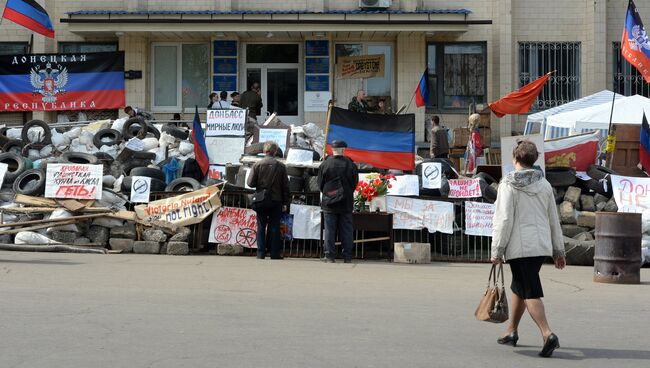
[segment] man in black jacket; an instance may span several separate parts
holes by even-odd
[[[333,156],[328,156],[319,169],[318,183],[320,189],[323,194],[321,204],[324,215],[324,250],[325,256],[322,261],[335,263],[336,253],[335,240],[338,233],[343,246],[343,255],[345,264],[351,262],[353,243],[353,236],[352,215],[354,200],[354,193],[358,180],[358,173],[356,165],[344,153],[347,144],[343,141],[336,140],[331,144]]]

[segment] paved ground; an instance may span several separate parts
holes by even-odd
[[[209,256],[173,257],[168,256],[44,254],[0,252],[0,367],[241,367],[593,367],[650,367],[650,269],[642,269],[643,284],[633,286],[598,284],[591,282],[591,267],[572,267],[560,272],[547,265],[542,270],[549,319],[563,346],[551,360],[536,357],[542,339],[528,316],[520,329],[520,348],[498,346],[495,341],[504,326],[474,321],[473,313],[484,286],[488,265],[464,264],[399,265],[386,263],[324,264],[315,260],[293,259],[277,261]]]

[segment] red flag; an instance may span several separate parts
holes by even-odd
[[[518,90],[507,95],[489,105],[490,108],[497,117],[502,117],[508,114],[523,114],[528,112],[531,106],[554,71],[548,73],[544,76],[522,87]]]
[[[633,1],[629,0],[624,29],[621,42],[621,54],[627,61],[637,69],[647,83],[650,83],[650,42],[637,8]]]
[[[599,142],[600,132],[598,131],[592,133],[572,136],[546,141],[544,143],[544,147],[545,167],[552,167],[557,166],[564,167],[571,167],[579,171],[587,171],[588,167],[596,162]]]

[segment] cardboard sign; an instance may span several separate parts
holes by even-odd
[[[376,77],[384,77],[384,67],[385,59],[383,54],[379,54],[377,55],[350,56],[338,57],[337,66],[337,78],[342,79],[369,78]]]
[[[401,176],[396,176],[395,180],[390,181],[391,187],[392,188],[388,188],[387,194],[390,195],[413,196],[419,196],[419,180],[417,175],[399,175]]]
[[[302,165],[311,165],[313,162],[313,157],[314,153],[312,151],[290,148],[287,157],[286,162],[287,164]]]
[[[472,198],[481,197],[482,195],[479,179],[448,179],[450,190],[448,196],[450,198]]]
[[[267,128],[260,128],[259,131],[259,142],[263,142],[272,141],[278,144],[279,148],[281,149],[284,154],[286,154],[287,139],[288,131],[287,129]]]
[[[213,179],[220,180],[225,179],[225,172],[226,168],[225,165],[211,165],[209,166],[208,177],[209,179]]]
[[[0,163],[0,186],[1,188],[4,182],[4,179],[8,169],[8,164],[4,163]]]
[[[229,244],[238,244],[247,248],[256,248],[257,224],[256,212],[251,209],[247,209],[231,207],[222,207],[213,214],[208,242],[212,243]]]
[[[318,206],[313,206],[292,204],[290,208],[290,212],[293,216],[293,238],[298,239],[309,239],[320,240],[321,212],[321,208]]]
[[[627,177],[614,175],[611,175],[612,187],[615,201],[618,207],[618,212],[641,213],[650,208],[650,178]]]
[[[493,218],[495,210],[495,204],[466,201],[465,204],[465,235],[486,236],[492,236],[493,222]]]
[[[131,180],[131,184],[130,201],[134,203],[148,203],[150,199],[151,185],[151,178],[143,176],[133,176]]]
[[[76,199],[101,199],[102,189],[103,165],[65,164],[51,164],[47,165],[45,196],[47,198]]]
[[[536,145],[539,155],[535,165],[540,167],[545,173],[545,145],[543,136],[539,134],[534,135],[501,137],[501,153],[502,173],[502,177],[504,177],[510,172],[515,170],[515,169],[512,163],[512,154],[513,150],[519,141],[526,139],[531,141]]]
[[[247,110],[243,109],[225,109],[221,110],[208,110],[207,113],[205,137],[226,136],[236,136],[243,137],[245,134],[245,126],[247,118]]]
[[[389,196],[387,198],[387,211],[394,214],[393,219],[393,229],[420,230],[426,227],[430,234],[437,231],[448,234],[453,234],[454,214],[454,204],[450,202],[422,200],[412,198]]]
[[[146,222],[159,221],[165,221],[180,226],[185,226],[195,224],[201,222],[219,208],[222,206],[219,197],[220,191],[217,187],[213,185],[191,192],[161,200],[151,202],[147,205],[139,205],[134,208],[137,217],[141,220]]]
[[[422,164],[421,169],[422,183],[422,187],[428,189],[439,189],[441,186],[441,178],[442,174],[441,163],[437,162],[426,162]]]
[[[208,151],[208,155],[210,160],[210,164],[224,165],[230,163],[239,163],[241,157],[244,153],[245,139],[244,137],[206,137],[206,147]]]

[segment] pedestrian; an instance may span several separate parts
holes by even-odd
[[[283,212],[287,213],[290,202],[290,198],[288,178],[286,168],[284,164],[275,159],[275,155],[279,148],[277,143],[268,140],[264,145],[263,150],[265,157],[253,165],[247,183],[249,187],[255,188],[256,192],[261,192],[265,190],[270,193],[270,201],[268,208],[256,209],[257,217],[257,259],[264,259],[266,255],[266,251],[270,248],[270,253],[271,259],[282,259],[280,237],[280,226],[281,216]]]
[[[346,142],[340,140],[336,140],[331,143],[333,155],[326,158],[319,168],[318,183],[322,196],[321,205],[324,217],[324,262],[335,263],[336,253],[335,239],[338,234],[342,244],[344,263],[351,263],[353,240],[352,211],[353,211],[354,193],[358,180],[358,169],[351,159],[345,156]]]
[[[230,94],[231,100],[231,106],[238,107],[240,107],[240,95],[239,93],[235,91]]]
[[[217,102],[219,101],[219,97],[217,93],[215,92],[211,92],[209,95],[209,102],[207,106],[207,109],[213,109],[213,105]]]
[[[242,94],[240,97],[240,108],[249,108],[249,116],[252,118],[257,119],[257,116],[261,115],[261,109],[263,106],[261,95],[260,96],[261,90],[259,82],[255,82],[250,85],[250,89]]]
[[[440,118],[436,115],[431,118],[431,131],[430,154],[430,158],[448,158],[449,151],[449,147],[448,136],[446,130],[440,126]]]
[[[135,108],[134,108],[130,106],[125,106],[124,111],[129,117],[130,118],[137,117],[141,119],[146,121],[149,120],[155,120],[153,114],[137,107]]]
[[[556,269],[563,269],[565,265],[565,255],[563,237],[552,187],[538,170],[533,169],[533,165],[537,159],[539,154],[534,143],[528,140],[521,140],[513,150],[513,164],[516,170],[508,174],[499,185],[493,222],[494,226],[492,235],[491,260],[494,265],[506,261],[510,266],[512,274],[511,290],[513,294],[511,304],[511,318],[504,335],[496,341],[500,344],[508,344],[516,346],[518,339],[518,329],[523,313],[527,310],[541,331],[544,343],[539,355],[543,357],[550,357],[555,349],[560,348],[559,339],[550,329],[545,313],[544,305],[541,299],[544,295],[539,275],[541,267],[547,257],[553,256]]]
[[[219,100],[213,103],[212,108],[213,109],[229,109],[231,108],[231,104],[227,101],[228,95],[227,91],[221,91],[219,95]]]
[[[359,89],[355,97],[354,96],[348,106],[348,110],[356,112],[364,113],[368,113],[368,105],[366,99],[367,96],[365,90]]]

